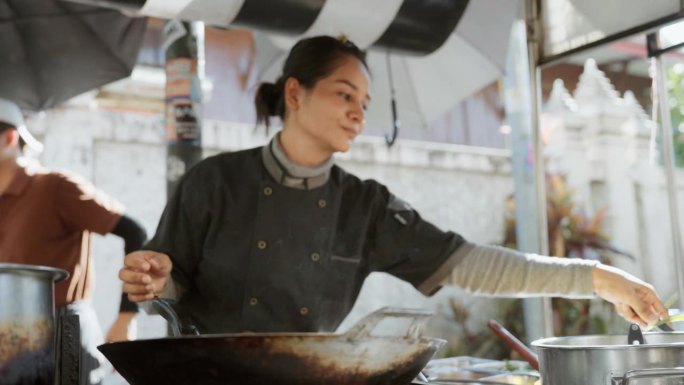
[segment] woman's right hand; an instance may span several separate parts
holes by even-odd
[[[626,272],[614,267],[601,264],[597,264],[593,269],[592,274],[594,289],[597,295],[614,304],[617,313],[630,322],[636,323],[643,327],[652,325],[668,317],[668,311],[658,296],[652,285],[646,283]]]
[[[120,270],[119,277],[123,282],[123,291],[128,294],[129,299],[134,302],[139,302],[153,299],[156,296],[162,291],[169,277],[173,265],[168,255],[152,251],[142,250],[127,254],[124,261],[124,267]]]

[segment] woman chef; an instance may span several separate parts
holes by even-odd
[[[256,332],[333,331],[351,309],[367,274],[381,270],[409,282],[424,294],[431,295],[444,284],[457,285],[476,293],[504,296],[549,296],[588,297],[597,295],[613,303],[620,316],[646,326],[668,315],[652,286],[620,270],[591,261],[537,256],[502,248],[472,244],[456,233],[442,231],[420,217],[411,207],[374,180],[362,180],[335,165],[333,153],[348,151],[355,137],[363,131],[365,111],[371,101],[369,73],[363,52],[349,41],[323,36],[300,40],[290,52],[278,82],[261,84],[256,97],[258,120],[268,123],[269,116],[280,116],[285,126],[265,147],[218,155],[204,160],[187,173],[165,208],[155,235],[144,250],[127,255],[120,276],[131,301],[144,301],[159,295],[178,298],[176,308],[182,318],[193,323],[203,333],[252,331]]]

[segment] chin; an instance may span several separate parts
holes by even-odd
[[[352,141],[350,139],[349,141],[345,141],[341,142],[340,143],[335,145],[335,151],[338,152],[348,152],[351,148]]]

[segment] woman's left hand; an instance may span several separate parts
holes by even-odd
[[[601,264],[594,266],[592,274],[594,291],[600,297],[614,304],[617,313],[630,322],[636,323],[643,327],[648,326],[668,317],[668,312],[652,286],[624,271],[614,267]]]
[[[127,341],[136,339],[136,333],[135,312],[120,312],[107,334],[106,339],[107,343],[122,341]]]

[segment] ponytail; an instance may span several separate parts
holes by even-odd
[[[269,124],[269,118],[273,116],[277,116],[284,120],[284,82],[281,78],[277,83],[262,83],[257,90],[255,98],[255,102],[257,117],[257,124],[264,123],[268,130]]]

